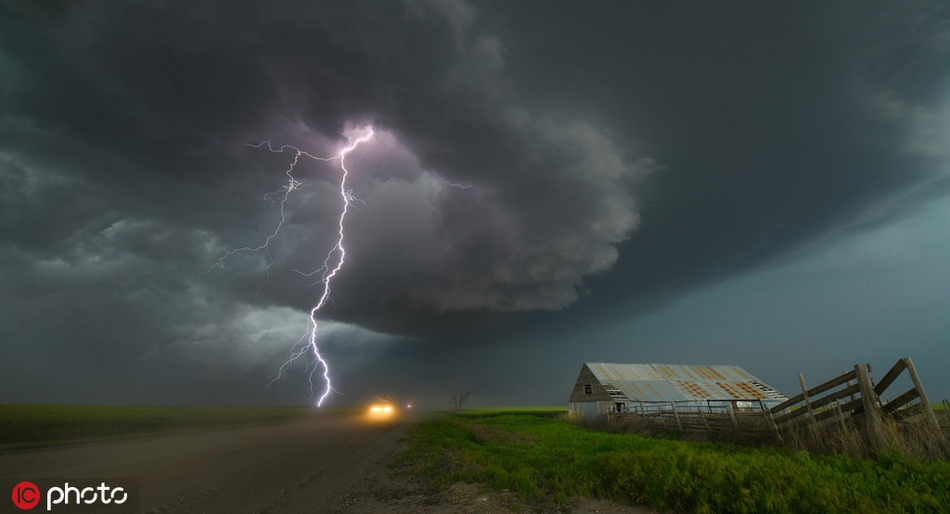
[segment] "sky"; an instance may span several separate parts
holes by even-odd
[[[279,372],[308,329],[308,318],[324,284],[300,274],[318,270],[335,244],[342,206],[340,161],[304,159],[293,168],[294,189],[287,191],[294,151],[269,152],[266,141],[330,159],[371,127],[374,137],[347,154],[345,258],[318,319],[317,341],[334,385],[326,405],[358,405],[374,395],[390,395],[436,408],[450,407],[452,392],[470,390],[472,405],[564,405],[583,362],[737,364],[789,396],[799,393],[798,372],[812,385],[866,362],[879,378],[901,357],[912,357],[932,401],[950,397],[950,7],[945,2],[766,2],[369,0],[348,2],[0,1],[0,403],[223,405],[313,403],[306,357]]]

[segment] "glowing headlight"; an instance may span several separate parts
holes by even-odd
[[[394,405],[383,403],[376,403],[370,405],[366,413],[367,419],[374,421],[389,421],[395,419],[398,415],[397,410]]]

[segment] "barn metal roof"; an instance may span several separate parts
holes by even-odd
[[[668,402],[724,400],[766,400],[783,401],[786,397],[740,367],[732,365],[688,365],[585,363],[603,385],[619,389],[629,400],[645,402]]]

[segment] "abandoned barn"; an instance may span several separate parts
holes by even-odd
[[[591,419],[603,419],[619,414],[644,414],[668,411],[701,412],[764,411],[787,400],[786,397],[740,367],[732,365],[685,365],[586,363],[582,367],[568,403],[570,416]]]

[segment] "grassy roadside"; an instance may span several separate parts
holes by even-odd
[[[279,423],[304,419],[316,415],[312,407],[151,407],[2,404],[0,408],[0,451],[115,439],[119,438],[202,429],[234,427]]]
[[[945,512],[950,502],[950,461],[921,462],[888,455],[875,460],[853,459],[841,456],[819,456],[783,448],[752,448],[735,445],[678,441],[630,434],[614,434],[582,428],[556,418],[558,411],[476,411],[459,415],[447,415],[419,425],[406,436],[411,447],[396,461],[397,472],[419,474],[438,490],[459,481],[483,483],[493,488],[515,491],[522,499],[564,504],[571,497],[595,497],[659,508],[703,512]]]

